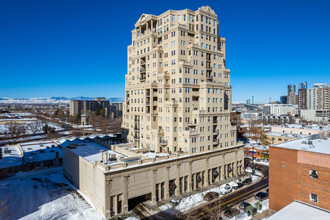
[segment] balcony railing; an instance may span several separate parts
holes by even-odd
[[[144,76],[140,76],[140,81],[145,81],[146,79],[146,77]]]
[[[164,146],[168,144],[167,140],[164,140],[160,141],[160,144]]]
[[[213,76],[211,74],[207,74],[206,77],[208,80],[213,80]]]

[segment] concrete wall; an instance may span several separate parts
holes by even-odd
[[[102,169],[95,166],[84,158],[80,157],[74,153],[70,150],[64,147],[63,150],[64,169],[63,170],[65,177],[69,179],[83,194],[87,196],[100,211],[106,216],[105,201],[105,178]]]

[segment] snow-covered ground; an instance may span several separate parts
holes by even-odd
[[[32,121],[28,121],[28,120],[24,123],[26,130],[26,134],[30,135],[33,134],[32,129],[31,131],[31,126],[34,127],[34,123],[36,123],[37,119],[36,119]],[[0,137],[9,137],[9,132],[8,125],[4,124],[0,124]],[[38,134],[43,133],[43,125],[41,121],[37,121],[39,122],[35,125],[37,125],[37,129],[35,133]],[[48,125],[55,128],[56,132],[62,129],[64,129],[56,123],[52,122],[53,121],[48,121]],[[34,139],[33,137],[32,139]]]
[[[3,217],[10,219],[62,219],[78,220],[83,219],[103,220],[105,219],[99,211],[86,202],[78,191],[76,191],[69,181],[65,179],[61,169],[56,168],[47,170],[32,172],[19,173],[18,175],[6,180],[0,181],[0,201],[7,201],[6,204],[8,211],[6,216],[0,216],[0,220]]]

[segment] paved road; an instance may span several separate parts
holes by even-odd
[[[263,172],[265,176],[263,179],[256,183],[243,188],[241,190],[235,191],[234,192],[222,197],[212,201],[204,204],[191,210],[186,215],[191,216],[197,219],[210,219],[206,216],[210,213],[214,212],[220,208],[223,210],[224,209],[245,200],[246,199],[254,195],[259,191],[264,189],[268,187],[268,167],[260,167],[260,168]]]

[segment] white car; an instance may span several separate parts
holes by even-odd
[[[228,184],[226,184],[226,187],[225,185],[224,190],[222,190],[221,189],[220,194],[223,195],[230,193],[232,191],[232,187]]]

